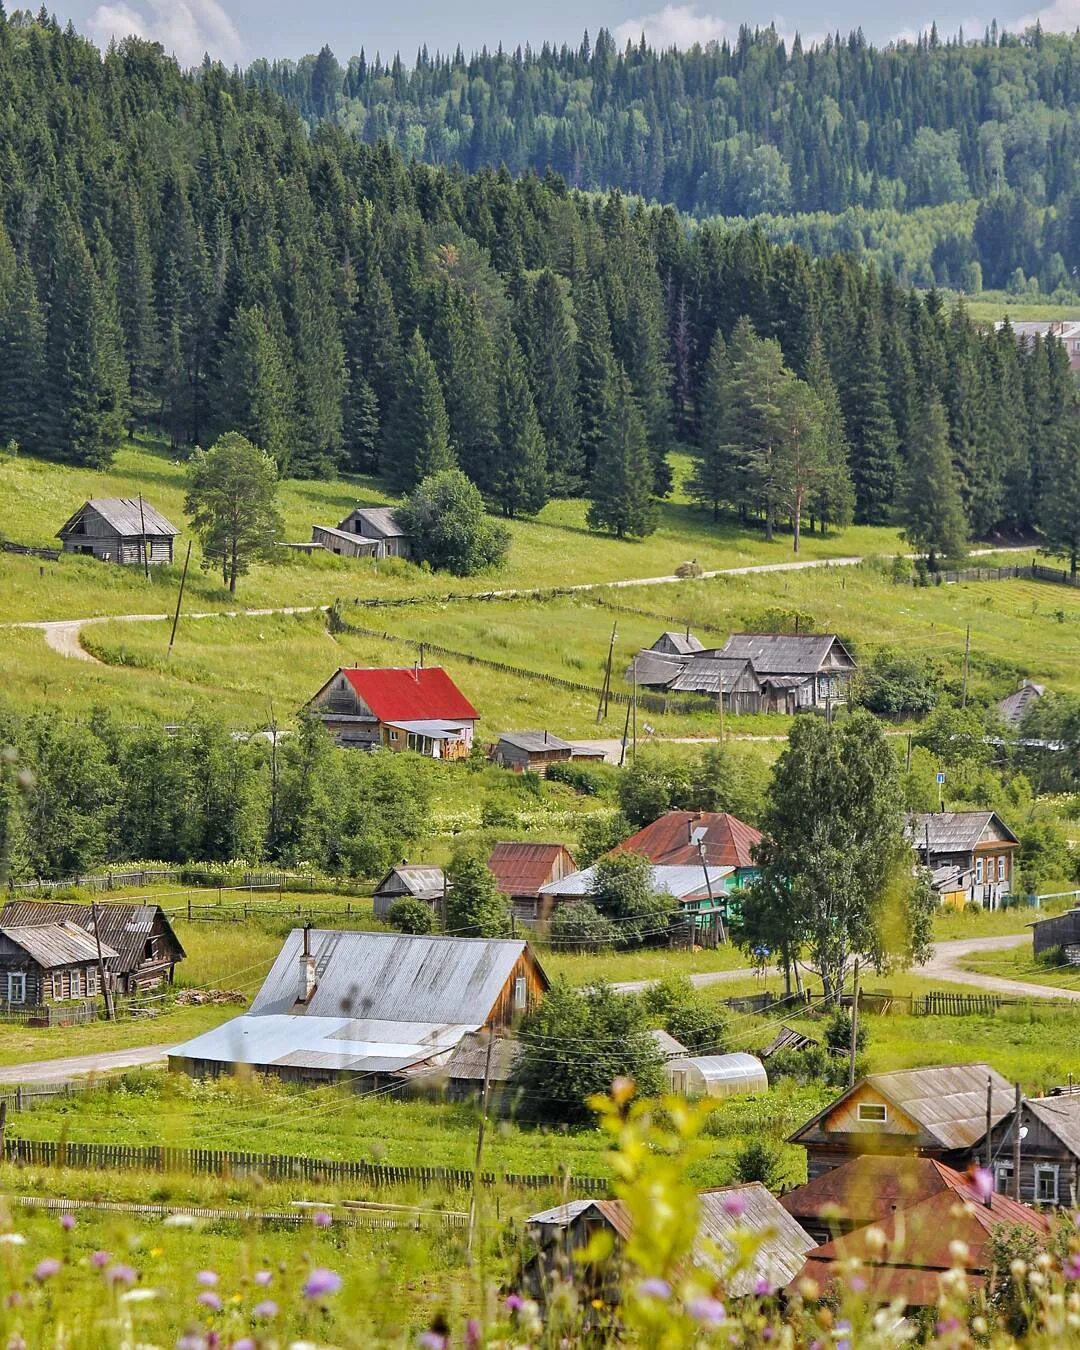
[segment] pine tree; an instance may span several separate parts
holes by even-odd
[[[932,566],[937,553],[952,558],[963,554],[967,537],[967,525],[949,447],[947,422],[941,400],[936,395],[927,401],[913,426],[905,477],[901,510],[904,536],[914,549],[927,554]]]
[[[611,346],[611,335],[606,311],[599,289],[594,282],[586,282],[575,299],[575,311],[578,334],[577,352],[578,374],[578,403],[580,435],[586,485],[591,482],[601,445],[605,439],[615,398],[616,368]]]
[[[534,283],[525,307],[522,339],[536,411],[545,438],[548,481],[552,494],[559,496],[573,495],[581,489],[583,469],[579,439],[580,428],[577,404],[574,330],[558,279],[550,269],[544,269]]]
[[[648,535],[655,530],[657,522],[656,506],[653,497],[653,465],[649,454],[644,424],[626,373],[620,369],[615,377],[612,401],[603,436],[596,449],[596,459],[588,491],[590,503],[586,520],[592,529],[609,530],[619,537]]]
[[[357,369],[350,378],[343,419],[343,435],[346,452],[346,464],[350,471],[356,473],[373,473],[377,471],[380,434],[377,399],[373,389],[361,372]]]
[[[503,354],[499,372],[497,398],[499,451],[492,494],[507,517],[538,512],[548,499],[545,445],[526,376],[524,360],[513,334],[507,330],[502,337]]]
[[[148,422],[154,412],[154,375],[159,362],[158,336],[156,331],[154,281],[149,235],[138,193],[129,186],[122,208],[117,214],[116,250],[119,282],[118,297],[130,383],[129,430],[133,433],[135,424]]]
[[[445,393],[451,443],[463,471],[485,492],[493,495],[499,470],[500,449],[496,395],[498,365],[494,341],[475,296],[447,283],[439,296],[431,343],[431,353]]]
[[[391,433],[390,418],[398,395],[402,364],[402,347],[398,319],[389,286],[380,270],[374,268],[367,276],[366,284],[362,281],[348,332],[352,368],[361,370],[376,396],[380,434],[378,455],[372,471],[385,467],[384,460]]]
[[[422,336],[417,328],[408,346],[401,373],[400,394],[392,411],[386,437],[387,452],[386,471],[399,491],[407,491],[428,476],[456,466],[456,460],[449,442],[449,424],[445,403],[435,367]]]
[[[288,473],[290,457],[290,390],[287,369],[260,305],[237,310],[226,336],[215,386],[215,421],[220,433],[236,430],[273,458],[280,474]]]
[[[334,305],[329,265],[320,250],[316,252],[311,245],[291,258],[291,280],[286,322],[292,345],[292,374],[295,385],[295,418],[292,435],[294,446],[289,470],[297,477],[314,477],[334,473],[342,458],[342,414],[346,382],[345,354],[337,312]]]

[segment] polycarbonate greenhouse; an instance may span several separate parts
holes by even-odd
[[[768,1079],[762,1062],[754,1056],[741,1051],[724,1055],[679,1058],[670,1061],[664,1066],[669,1090],[687,1096],[706,1096],[724,1098],[739,1095],[750,1095],[767,1091]]]

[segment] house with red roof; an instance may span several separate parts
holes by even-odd
[[[480,715],[442,667],[413,667],[405,668],[340,668],[305,706],[318,716],[340,746],[368,750],[413,751],[434,759],[463,759],[470,753],[475,725]]]
[[[509,899],[513,913],[527,923],[548,920],[554,901],[540,895],[541,888],[553,882],[558,882],[575,872],[577,866],[573,857],[563,844],[555,842],[497,842],[488,860],[488,866],[495,878],[499,891]]]
[[[753,852],[762,837],[759,831],[729,813],[681,811],[670,811],[619,844],[614,851],[633,852],[647,857],[655,864],[669,866],[705,865],[735,869],[729,885],[739,887],[758,874]]]

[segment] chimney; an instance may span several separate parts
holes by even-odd
[[[305,1004],[309,1002],[316,988],[315,959],[311,952],[310,935],[311,926],[310,922],[304,925],[298,1002]]]

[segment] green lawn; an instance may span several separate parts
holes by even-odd
[[[1029,944],[1010,950],[994,952],[973,953],[963,961],[965,968],[1004,978],[1045,985],[1075,992],[1080,990],[1080,967],[1065,965],[1061,966],[1049,965],[1035,960]]]

